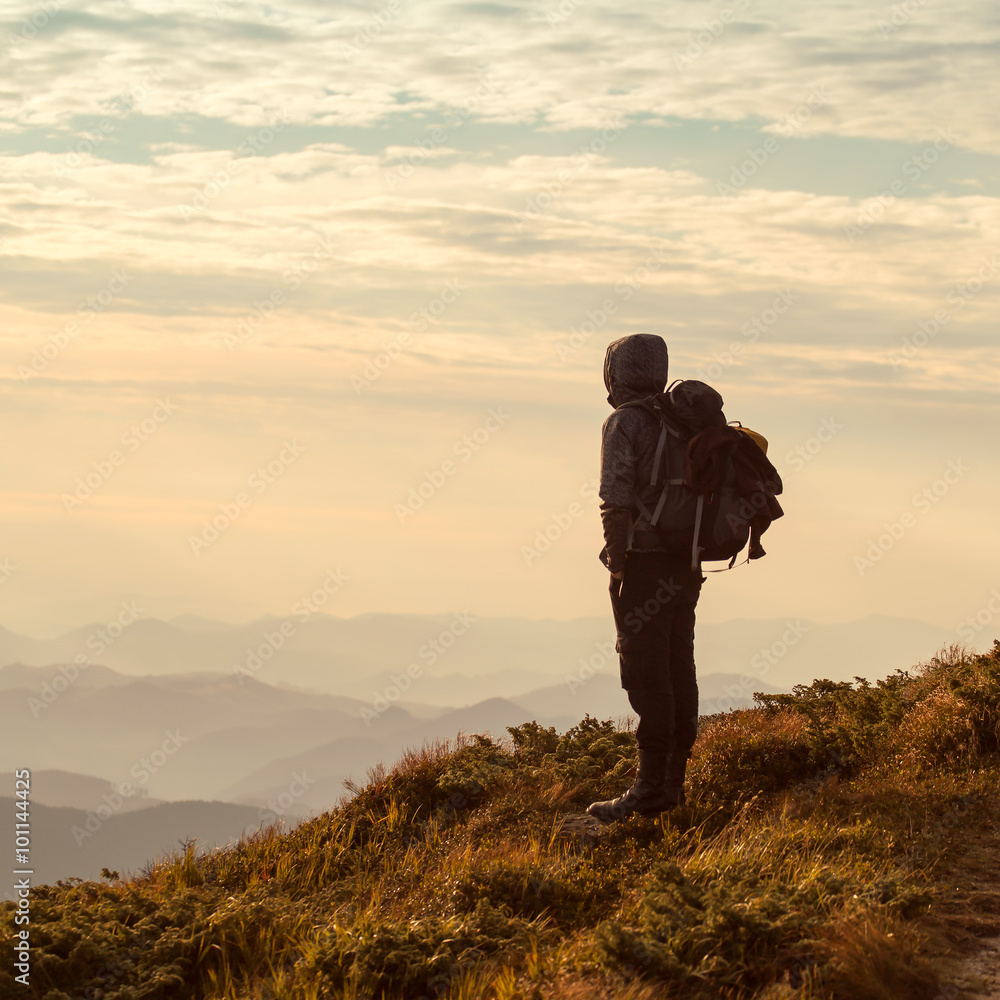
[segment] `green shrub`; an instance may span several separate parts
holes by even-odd
[[[712,800],[736,803],[759,794],[780,791],[793,782],[813,775],[817,769],[805,723],[799,715],[787,710],[773,713],[763,725],[760,710],[746,710],[713,717],[703,722],[689,768],[689,778],[693,791]]]
[[[651,872],[635,923],[609,922],[600,926],[597,938],[598,956],[608,968],[622,967],[649,977],[662,979],[693,989],[758,986],[783,979],[788,971],[809,963],[808,950],[801,946],[820,919],[815,909],[816,888],[771,883],[764,885],[722,877],[698,880],[689,879],[676,864],[662,863]]]
[[[337,928],[329,936],[328,941],[296,969],[299,983],[319,987],[321,991],[352,989],[357,995],[379,1000],[414,1000],[446,994],[451,983],[462,973],[510,948],[529,949],[532,938],[544,930],[482,900],[472,914],[462,919],[423,918],[403,923],[380,923],[362,922],[349,928]]]
[[[559,926],[586,926],[597,922],[598,916],[621,895],[619,881],[613,873],[596,870],[592,864],[582,859],[572,859],[568,865],[558,866],[554,872],[550,867],[536,865],[520,868],[504,860],[486,867],[476,867],[465,871],[448,882],[450,904],[458,913],[472,911],[484,900],[491,906],[503,908],[516,916],[531,920],[543,916]]]

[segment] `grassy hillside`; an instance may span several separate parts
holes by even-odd
[[[958,997],[955,957],[998,922],[962,895],[981,888],[991,866],[971,860],[993,837],[1000,784],[1000,642],[989,655],[947,655],[873,686],[820,681],[787,695],[762,696],[758,708],[704,719],[692,762],[690,803],[656,819],[635,818],[597,833],[579,815],[591,800],[621,791],[635,771],[634,734],[588,718],[563,735],[531,723],[512,730],[503,745],[481,737],[407,757],[390,772],[378,772],[349,802],[286,835],[269,832],[199,859],[192,850],[128,883],[64,883],[38,890],[32,908],[32,987],[15,993],[5,960],[0,996],[168,1000],[188,998],[429,998],[517,1000],[623,998],[826,998],[830,1000],[929,1000]],[[6,937],[13,928],[8,904],[0,914]]]

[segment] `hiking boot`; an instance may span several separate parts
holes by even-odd
[[[652,753],[640,750],[638,775],[634,784],[622,795],[614,799],[593,803],[587,808],[586,813],[606,824],[620,820],[633,813],[649,816],[658,814],[671,807],[665,784],[667,764],[667,755],[663,753]]]
[[[689,751],[683,750],[676,750],[667,756],[665,766],[664,797],[669,803],[667,808],[684,805],[685,801],[684,784]]]

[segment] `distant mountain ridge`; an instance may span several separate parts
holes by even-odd
[[[79,683],[68,684],[47,704],[39,700],[40,686],[62,676],[58,666],[33,668],[19,665],[0,668],[0,759],[9,767],[22,766],[27,745],[34,769],[88,774],[108,788],[126,784],[153,799],[234,799],[261,804],[292,782],[299,761],[275,775],[272,765],[334,743],[357,748],[335,760],[327,753],[322,771],[311,776],[332,780],[321,802],[313,790],[306,798],[312,808],[327,808],[335,784],[334,802],[346,778],[361,779],[378,761],[394,762],[405,749],[463,732],[488,732],[503,737],[507,727],[531,721],[565,728],[586,716],[624,718],[631,710],[619,683],[617,666],[606,659],[601,670],[574,674],[514,698],[490,697],[459,708],[416,704],[402,700],[381,703],[269,685],[257,680],[222,674],[206,674],[129,677],[103,667],[81,673]],[[744,690],[737,675],[707,675],[700,680],[704,713],[749,705],[754,689],[775,690],[760,682]],[[83,805],[86,799],[66,796],[46,800],[53,806]]]
[[[100,809],[112,803],[116,812],[122,813],[155,806],[161,804],[161,800],[138,794],[128,797],[118,795],[114,784],[104,779],[59,769],[31,769],[31,804],[59,808],[71,808],[87,811]]]
[[[267,617],[235,626],[187,615],[168,622],[144,618],[130,624],[97,656],[87,643],[104,625],[97,624],[76,629],[56,639],[36,640],[0,628],[0,665],[42,666],[72,662],[80,654],[95,662],[80,674],[102,665],[132,676],[208,673],[240,674],[276,686],[289,686],[367,700],[411,670],[405,700],[458,707],[488,697],[515,697],[575,674],[615,637],[609,615],[563,621],[516,618],[480,618],[439,653],[430,646],[448,627],[453,615],[366,614],[344,619],[318,613],[303,621]],[[819,624],[799,619],[744,620],[699,624],[696,650],[700,672],[754,676],[781,689],[825,675],[834,680],[884,676],[924,659],[958,637],[954,632],[917,621],[875,615],[849,623]],[[291,636],[279,635],[282,621],[295,625]]]
[[[268,823],[285,820],[287,826],[295,826],[298,816],[278,817],[258,808],[220,802],[191,801],[163,803],[135,811],[99,812],[38,804],[32,806],[32,846],[33,884],[53,883],[59,879],[73,877],[99,881],[103,866],[122,874],[139,872],[149,863],[179,850],[186,841],[195,840],[198,853],[238,841],[242,835],[252,834]],[[7,815],[14,815],[14,799],[0,797],[0,809]]]

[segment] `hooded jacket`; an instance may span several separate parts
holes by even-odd
[[[636,515],[636,498],[646,503],[660,491],[653,486],[651,498],[649,483],[660,431],[659,422],[640,407],[620,408],[623,403],[664,392],[668,375],[668,352],[666,343],[658,335],[634,334],[614,341],[607,348],[604,367],[604,379],[609,403],[616,409],[604,422],[602,433],[600,495],[605,544],[599,558],[612,573],[623,569],[631,525]],[[660,545],[648,551],[665,551]]]

